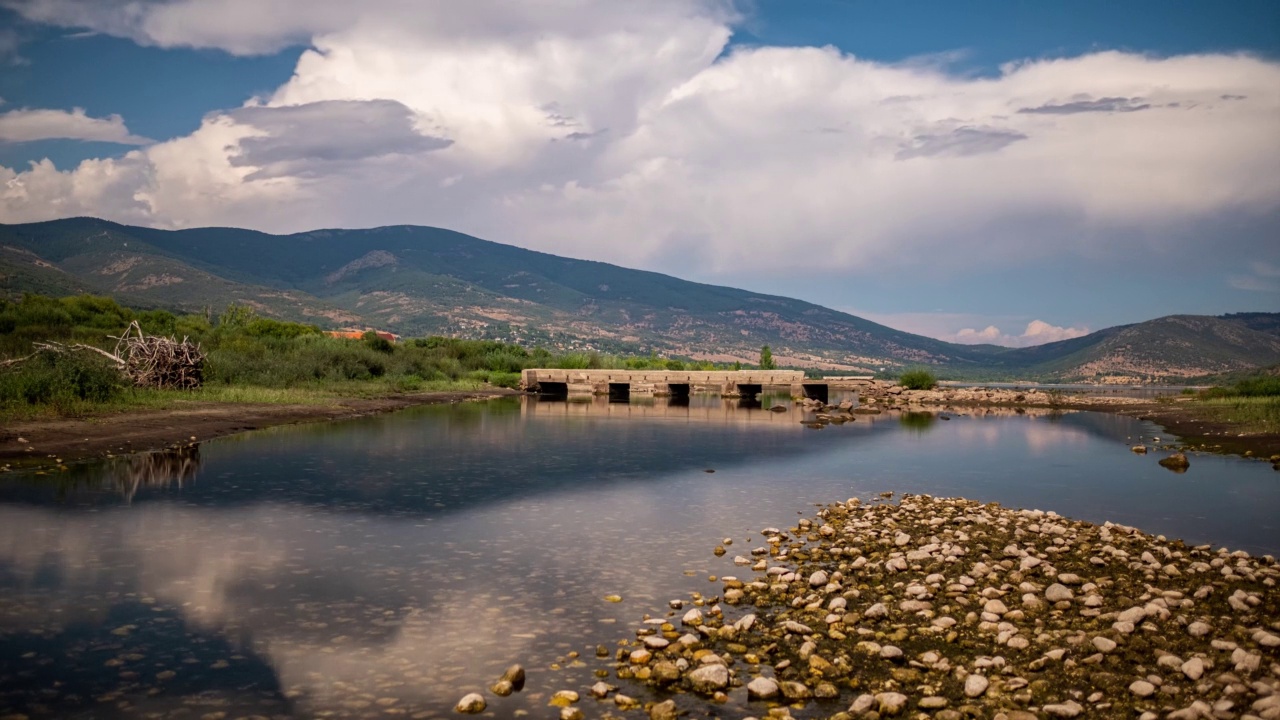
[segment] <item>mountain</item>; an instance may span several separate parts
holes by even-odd
[[[794,299],[686,281],[666,275],[530,251],[439,228],[394,226],[362,230],[319,230],[282,236],[228,227],[172,231],[126,226],[89,217],[0,227],[0,288],[5,291],[104,292],[135,306],[218,310],[232,302],[249,305],[264,314],[330,326],[367,324],[411,335],[442,334],[491,338],[561,347],[752,360],[766,343],[782,363],[860,372],[918,364],[943,366],[958,376],[1054,377],[1069,378],[1099,375],[1182,376],[1193,370],[1218,372],[1280,362],[1280,315],[1260,313],[1214,318],[1179,316],[1101,331],[1085,337],[1024,349],[958,345],[900,331],[858,317]]]

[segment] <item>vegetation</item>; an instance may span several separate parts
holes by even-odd
[[[908,389],[917,390],[926,390],[935,388],[937,385],[937,378],[931,371],[921,368],[906,371],[899,377],[899,384]]]
[[[775,362],[769,345],[764,345],[761,350],[759,364],[760,370],[775,370],[777,367]]]
[[[242,402],[323,402],[346,396],[372,396],[421,391],[472,390],[488,386],[517,387],[522,369],[533,367],[622,369],[719,369],[715,364],[650,356],[622,357],[592,353],[559,354],[491,340],[468,340],[435,336],[394,343],[369,331],[358,339],[332,338],[315,326],[261,317],[250,307],[233,304],[220,313],[177,315],[163,310],[133,311],[108,298],[85,295],[57,298],[29,294],[16,301],[0,300],[0,361],[30,355],[33,342],[74,342],[108,349],[134,319],[146,333],[187,337],[200,343],[207,356],[203,389],[193,393],[146,390],[129,386],[109,362],[90,353],[39,354],[22,363],[0,368],[0,418],[43,414],[76,415],[99,410],[138,406],[153,407],[190,399]]]

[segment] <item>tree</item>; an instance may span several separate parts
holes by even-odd
[[[770,346],[764,345],[761,350],[759,365],[761,370],[773,370],[777,368],[776,363],[774,362]]]

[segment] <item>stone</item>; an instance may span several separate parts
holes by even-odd
[[[875,695],[875,700],[877,704],[879,713],[883,716],[894,716],[900,713],[905,707],[908,700],[907,696],[896,692],[883,692]]]
[[[1147,454],[1147,448],[1143,445],[1136,445],[1131,448],[1131,451],[1137,454]]]
[[[565,707],[560,710],[559,716],[560,720],[584,720],[584,714],[581,709],[574,707]]]
[[[1083,707],[1077,702],[1069,699],[1066,703],[1049,704],[1042,706],[1042,711],[1047,714],[1056,717],[1073,718],[1079,716],[1083,711]]]
[[[521,691],[525,685],[526,679],[525,669],[520,664],[513,664],[506,669],[500,679],[509,682],[515,691]]]
[[[713,694],[717,691],[722,690],[728,686],[730,678],[728,669],[722,665],[716,664],[708,664],[700,667],[689,673],[687,678],[692,689],[696,692],[709,695]]]
[[[1050,602],[1054,602],[1069,601],[1073,599],[1074,595],[1072,591],[1064,585],[1058,583],[1054,583],[1045,590],[1045,598]]]
[[[601,699],[605,698],[613,691],[613,687],[601,681],[594,684],[590,689],[591,696]]]
[[[693,608],[686,612],[682,618],[682,624],[686,625],[695,626],[703,624],[703,616],[700,610],[696,608]]]
[[[487,706],[485,699],[478,693],[469,693],[461,698],[455,706],[454,710],[459,713],[466,714],[476,714],[484,711]]]
[[[489,687],[489,690],[494,694],[501,697],[505,697],[511,695],[514,690],[512,683],[507,680],[498,680]]]
[[[810,688],[803,683],[792,681],[784,681],[779,683],[779,689],[785,698],[792,701],[809,699],[812,695]]]
[[[823,587],[828,583],[829,578],[826,572],[820,570],[813,573],[808,580],[810,587]]]
[[[768,700],[774,698],[781,692],[778,683],[773,679],[761,676],[753,679],[747,684],[748,699]]]
[[[947,698],[939,696],[928,696],[920,700],[918,704],[921,709],[938,709],[945,708],[949,703]]]
[[[849,715],[860,716],[871,710],[875,705],[876,701],[874,696],[870,694],[864,693],[854,699],[848,710]]]
[[[1001,600],[992,598],[984,604],[983,609],[985,612],[992,613],[996,615],[1003,615],[1009,611],[1006,605]]]
[[[883,617],[888,615],[888,609],[886,605],[882,603],[875,603],[866,610],[863,615],[867,618],[876,618]]]
[[[1096,649],[1104,653],[1110,653],[1117,647],[1117,643],[1109,638],[1098,636],[1093,638],[1092,643]]]
[[[971,674],[965,679],[964,690],[966,696],[972,698],[978,697],[985,693],[989,686],[989,681],[985,676],[977,674]]]
[[[818,684],[814,689],[814,697],[818,699],[834,699],[839,697],[841,691],[833,684],[825,681]]]
[[[667,700],[651,706],[648,713],[650,720],[677,720],[679,713],[674,700]]]
[[[1184,453],[1178,452],[1159,461],[1159,465],[1176,472],[1183,472],[1188,468],[1190,463]]]
[[[553,694],[548,704],[552,706],[563,707],[576,703],[580,698],[579,694],[575,691],[571,690],[560,690]]]
[[[1193,681],[1199,680],[1204,673],[1205,669],[1205,664],[1202,658],[1197,657],[1193,657],[1182,664],[1180,669],[1185,676]]]
[[[904,653],[900,648],[892,645],[884,645],[880,651],[880,656],[885,659],[893,660],[902,658]]]
[[[1143,698],[1148,697],[1154,693],[1156,688],[1153,684],[1145,680],[1137,680],[1129,685],[1129,691],[1136,696]]]

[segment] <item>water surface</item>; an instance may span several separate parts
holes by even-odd
[[[879,415],[816,431],[802,427],[797,409],[781,413],[718,398],[695,398],[688,403],[545,402],[518,398],[431,408],[338,423],[271,429],[211,442],[180,453],[119,458],[54,475],[0,475],[0,712],[42,717],[447,717],[460,695],[491,683],[511,661],[529,669],[529,687],[512,698],[490,698],[490,716],[547,715],[550,692],[592,685],[598,644],[614,651],[643,615],[664,616],[668,600],[719,591],[707,576],[744,574],[731,558],[763,543],[753,529],[789,524],[821,503],[891,491],[957,496],[1051,510],[1076,518],[1136,525],[1151,532],[1260,553],[1280,551],[1280,475],[1263,462],[1194,454],[1189,472],[1175,475],[1127,447],[1162,433],[1152,424],[1105,414],[963,410],[932,415]],[[737,690],[725,715],[759,714]],[[735,541],[723,559],[710,552],[724,537]],[[604,712],[585,697],[588,717]]]

